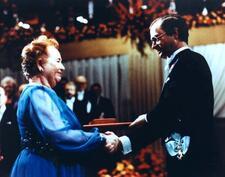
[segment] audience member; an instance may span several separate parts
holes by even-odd
[[[26,86],[28,84],[23,83],[25,84],[21,84],[18,88],[17,93],[17,97],[18,99],[21,94],[23,90]]]
[[[1,85],[4,89],[7,96],[7,99],[6,104],[12,104],[14,107],[14,103],[16,103],[17,99],[17,86],[18,88],[17,82],[14,78],[10,76],[8,76],[4,77],[1,81]]]
[[[111,118],[115,117],[115,114],[114,107],[110,99],[106,98],[102,96],[101,97],[102,90],[101,85],[98,83],[94,83],[90,88],[90,96],[91,106],[92,104],[90,119],[99,118]]]
[[[75,99],[76,87],[74,83],[75,82],[70,81],[68,82],[64,85],[64,92],[65,96],[64,99],[68,107],[72,110],[73,110]]]
[[[69,81],[68,80],[66,77],[62,77],[62,78],[56,85],[53,89],[61,99],[64,99],[65,97],[64,88],[65,84]]]
[[[87,80],[85,76],[81,75],[80,75],[75,78],[76,91],[75,98],[75,100],[73,110],[78,118],[80,120],[81,124],[87,124],[89,121],[91,109],[91,104],[89,100],[88,101],[87,86]]]
[[[8,177],[10,173],[11,168],[19,152],[20,146],[19,148],[20,141],[18,127],[16,117],[16,111],[11,104],[6,105],[7,97],[5,91],[1,86],[0,89],[0,177]]]

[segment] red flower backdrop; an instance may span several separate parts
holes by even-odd
[[[147,147],[142,149],[134,158],[126,159],[119,162],[117,162],[115,169],[111,170],[105,169],[103,169],[98,172],[98,176],[101,177],[164,177],[166,176],[165,165],[164,160],[165,162],[164,155],[160,152],[153,149],[152,145],[148,145]]]
[[[120,26],[119,35],[123,37],[125,36],[128,38],[130,38],[132,43],[136,45],[138,50],[143,54],[144,54],[144,49],[145,45],[149,40],[149,30],[148,30],[150,22],[154,20],[156,18],[160,16],[165,15],[169,13],[168,7],[167,7],[165,2],[157,0],[154,0],[148,1],[148,4],[146,4],[147,9],[144,10],[143,7],[142,0],[129,0],[129,7],[127,7],[121,3],[119,1],[118,4],[114,4],[114,7],[119,17],[119,22]]]
[[[21,22],[21,18],[16,5],[7,0],[2,0],[0,3],[0,10],[2,14],[0,18],[0,49],[9,50],[8,53],[12,53],[11,49],[15,50],[15,48],[21,49],[23,45],[38,35],[43,34],[57,38],[62,43],[74,41],[79,41],[97,38],[120,37],[125,37],[131,39],[132,44],[136,45],[138,50],[144,55],[144,47],[149,41],[149,34],[148,30],[150,22],[159,16],[171,13],[175,13],[175,11],[170,8],[171,2],[166,0],[145,0],[144,7],[142,1],[143,0],[128,0],[126,5],[118,0],[112,0],[108,7],[110,11],[111,9],[117,17],[117,20],[112,20],[104,23],[100,22],[94,24],[90,23],[77,25],[74,21],[74,10],[72,7],[68,7],[68,12],[65,18],[65,14],[59,14],[63,13],[57,10],[53,13],[55,14],[53,20],[59,22],[63,19],[66,23],[59,23],[58,26],[51,26],[54,24],[58,24],[51,21],[47,22],[37,16],[33,16],[28,20]],[[202,14],[186,15],[183,17],[186,18],[190,28],[195,28],[195,27],[216,25],[221,24],[225,24],[225,19],[224,6],[221,6],[220,9],[215,10],[203,15]]]

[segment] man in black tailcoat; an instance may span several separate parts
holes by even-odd
[[[165,81],[159,101],[155,108],[151,112],[139,116],[131,125],[133,130],[126,136],[120,137],[121,147],[124,154],[138,149],[152,142],[157,139],[161,138],[167,155],[167,165],[168,177],[218,177],[218,174],[215,174],[217,163],[216,158],[213,130],[213,113],[214,101],[212,79],[210,68],[203,56],[191,50],[188,46],[188,28],[184,20],[180,16],[174,15],[168,15],[154,20],[150,26],[151,45],[153,49],[157,50],[160,57],[168,60],[169,73]],[[114,147],[109,147],[111,152],[119,149],[116,143]]]

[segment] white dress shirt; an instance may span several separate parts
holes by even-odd
[[[183,47],[182,47],[173,52],[173,54],[168,58],[167,59],[167,64],[169,65],[173,60],[177,54],[184,50],[189,49],[191,48],[189,46],[185,46]]]
[[[70,99],[66,99],[66,103],[68,107],[72,110],[73,110],[73,106],[75,99],[75,97],[71,97]]]
[[[83,91],[78,91],[77,94],[77,98],[80,102],[81,101],[85,98],[84,97],[85,92]]]
[[[3,104],[0,108],[0,122],[1,122],[3,115],[6,109],[6,106],[4,105]]]

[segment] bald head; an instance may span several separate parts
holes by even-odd
[[[80,75],[76,77],[75,80],[75,84],[77,88],[77,91],[81,91],[86,89],[87,87],[87,80],[85,76],[81,75]]]

